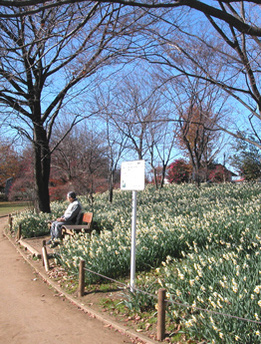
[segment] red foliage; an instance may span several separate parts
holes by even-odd
[[[229,172],[223,165],[219,165],[219,163],[209,174],[208,179],[213,182],[220,183],[227,181],[231,179],[231,174],[229,174]]]
[[[178,159],[176,160],[168,166],[167,173],[167,177],[170,183],[178,183],[176,184],[184,183],[189,181],[190,170],[190,166],[189,165],[185,160],[182,159]]]
[[[60,200],[64,200],[66,195],[70,188],[69,189],[68,183],[66,183],[60,180],[56,179],[50,179],[49,184],[49,191],[50,201]]]

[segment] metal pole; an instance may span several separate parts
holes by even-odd
[[[130,291],[133,292],[135,287],[135,281],[136,261],[136,218],[137,198],[137,191],[132,191],[132,224],[131,243],[131,258],[130,277]]]

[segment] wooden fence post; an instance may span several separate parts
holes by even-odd
[[[46,240],[43,240],[42,244],[42,248],[45,247],[46,247]],[[45,266],[44,257],[42,253],[42,265]],[[42,251],[43,253],[43,248]]]
[[[162,342],[165,336],[165,313],[166,303],[165,299],[166,293],[166,289],[162,288],[158,290],[158,312],[157,331],[157,340]]]
[[[43,246],[42,248],[43,260],[46,272],[48,272],[50,268],[49,263],[48,257],[47,253],[46,246]]]
[[[21,229],[21,224],[19,224],[17,232],[17,240],[19,241],[21,238],[21,231],[22,227]]]
[[[84,273],[85,261],[83,260],[81,260],[79,266],[79,287],[78,296],[80,297],[84,296],[84,287],[85,289],[84,280]]]
[[[8,218],[9,230],[12,231],[12,217],[10,213],[8,216]]]

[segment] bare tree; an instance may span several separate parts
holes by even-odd
[[[162,29],[151,31],[146,38],[157,40],[158,46],[154,54],[150,51],[150,55],[144,53],[144,58],[151,63],[159,65],[167,71],[169,80],[179,75],[184,75],[188,78],[201,80],[213,85],[223,93],[222,100],[226,97],[231,106],[230,122],[218,127],[234,137],[243,139],[261,148],[261,138],[259,133],[261,128],[261,115],[260,110],[261,104],[260,81],[260,42],[258,38],[260,29],[260,7],[251,1],[220,1],[214,6],[203,6],[199,8],[200,1],[190,1],[182,2],[176,1],[179,6],[185,5],[204,13],[204,16],[194,16],[196,23],[191,24],[187,21],[177,23],[172,20],[170,14],[161,17],[163,22]],[[188,11],[187,18],[193,18],[193,11]],[[233,116],[234,125],[230,125]],[[249,134],[245,135],[247,128]],[[249,31],[244,30],[248,27]]]
[[[184,150],[189,157],[193,170],[193,180],[199,185],[204,178],[203,170],[206,169],[209,164],[213,163],[215,156],[219,153],[221,148],[220,141],[221,133],[218,126],[222,119],[222,113],[219,112],[215,106],[215,102],[218,95],[213,91],[213,87],[204,87],[202,92],[196,91],[201,84],[196,83],[192,83],[190,90],[188,86],[185,93],[190,94],[189,103],[184,103],[178,107],[179,119],[178,121],[179,125],[178,136],[180,148]]]
[[[106,138],[108,147],[107,151],[107,155],[109,162],[109,173],[108,177],[109,183],[109,201],[112,202],[113,200],[113,191],[116,177],[116,173],[119,167],[118,164],[123,155],[123,153],[126,148],[126,138],[121,131],[119,131],[115,128],[115,124],[112,121],[110,116],[107,116],[106,121]]]
[[[162,112],[162,104],[158,95],[152,95],[153,89],[154,86],[149,83],[152,82],[144,79],[149,77],[149,75],[142,77],[134,73],[130,76],[127,76],[117,88],[112,91],[111,103],[108,106],[108,112],[119,131],[122,132],[127,139],[126,148],[135,155],[137,159],[145,159],[149,150],[149,146],[154,145],[156,138],[156,130],[159,130],[159,126],[163,118],[166,114]]]
[[[140,93],[140,86],[139,82],[134,82],[129,79],[126,79],[123,85],[120,86],[119,91],[116,96],[117,109],[114,114],[114,122],[117,126],[128,139],[128,148],[136,153],[136,158],[140,160],[143,159],[147,152],[147,149],[145,137],[145,133],[147,126],[148,121],[151,119],[151,113],[146,109],[140,105],[143,101],[142,97]]]
[[[107,147],[104,133],[98,132],[93,126],[82,124],[73,128],[62,141],[61,140],[71,123],[62,122],[63,131],[60,130],[61,126],[56,126],[53,135],[52,143],[61,141],[57,149],[53,152],[51,168],[52,176],[74,187],[75,191],[80,194],[92,194],[97,191],[101,183],[104,184],[104,179],[106,183],[107,188],[107,178],[109,166],[109,162],[106,155]]]
[[[98,87],[95,94],[94,98],[94,102],[92,105],[93,112],[97,113],[97,125],[102,126],[104,133],[104,139],[106,143],[106,150],[105,155],[108,160],[108,173],[109,195],[109,202],[113,202],[113,191],[116,183],[119,183],[119,162],[122,157],[127,146],[127,139],[123,132],[119,129],[114,120],[114,115],[112,112],[112,108],[114,108],[112,104],[112,94],[111,90],[112,84],[111,78],[102,88]]]
[[[249,22],[245,20],[231,7],[235,4],[251,6],[257,7],[256,6],[260,5],[260,0],[248,0],[244,1],[240,0],[222,0],[214,2],[210,5],[208,0],[204,1],[192,0],[182,0],[154,2],[121,0],[108,1],[106,0],[99,0],[100,3],[116,3],[128,6],[150,9],[171,9],[176,10],[180,8],[189,8],[197,11],[216,20],[220,20],[222,23],[227,24],[232,28],[238,31],[238,32],[252,36],[261,37],[261,28],[255,23]],[[0,0],[0,5],[3,9],[0,13],[0,18],[14,18],[20,16],[22,12],[10,12],[8,11],[10,7],[23,8],[23,14],[33,14],[44,10],[69,4],[86,2],[86,0],[60,0],[59,2],[55,1],[37,0]]]
[[[108,59],[103,60],[103,66],[115,56],[116,49],[110,45],[117,35],[121,37],[120,42],[123,43],[122,38],[127,31],[133,33],[133,26],[128,19],[123,31],[115,31],[111,21],[106,21],[111,13],[111,19],[116,17],[120,10],[127,14],[129,7],[147,8],[148,17],[163,21],[161,25],[156,25],[148,28],[145,36],[141,41],[139,56],[154,64],[159,64],[173,74],[171,78],[181,74],[211,83],[228,95],[232,107],[237,107],[247,121],[252,135],[245,136],[245,132],[236,126],[240,118],[234,110],[235,128],[220,125],[219,128],[235,137],[239,137],[261,148],[261,142],[259,133],[261,121],[260,105],[260,42],[258,38],[261,34],[260,23],[260,1],[223,1],[213,2],[210,6],[208,1],[191,0],[155,3],[151,2],[116,0],[113,5],[106,5],[107,1],[100,1],[94,4],[76,0],[73,8],[81,9],[78,13],[78,17],[84,8],[93,5],[93,12],[85,10],[85,17],[89,24],[94,17],[96,8],[102,8],[104,12],[99,12],[103,17],[101,24],[105,31],[100,30],[99,33],[106,32],[106,35],[102,36],[104,44],[100,45],[100,50],[95,50],[100,58],[101,52],[108,47],[112,55],[107,55]],[[14,1],[0,1],[2,5],[0,16],[9,20],[13,27],[17,23],[22,24],[26,18],[26,33],[30,24],[29,17],[36,27],[45,28],[46,21],[42,14],[64,11],[71,6],[64,5],[73,1],[67,0],[62,0],[58,3],[53,1],[41,1],[33,2],[28,0]],[[28,46],[28,41],[14,49],[13,42],[18,45],[17,34],[9,35],[7,44],[6,22],[4,18],[1,24],[3,46],[2,50],[4,58],[12,53],[12,57],[2,75],[9,84],[13,87],[15,79],[11,78],[14,73],[9,70],[13,63],[18,58],[14,56],[24,45],[24,52]],[[92,76],[91,69],[96,72],[98,68],[90,69],[88,64],[87,69],[82,68],[85,60],[75,56],[70,62],[70,67],[66,70],[67,76],[74,75],[78,81],[69,88],[65,88],[65,95],[83,78]],[[41,54],[44,58],[48,56],[55,57],[54,50],[49,47]],[[92,62],[96,59],[90,48],[95,46],[90,44],[87,56],[87,60]],[[65,103],[63,98],[61,102],[57,102],[53,107],[45,107],[54,112]],[[106,41],[105,37],[110,32],[115,32],[112,41]],[[22,122],[32,125],[31,119],[22,115]],[[145,147],[144,140],[140,140],[136,148],[137,152],[141,152],[140,144]],[[28,101],[28,96],[22,98],[19,104],[24,109],[24,103]],[[51,31],[53,41],[59,37],[58,31]],[[34,40],[40,47],[40,42],[47,42],[37,36]],[[76,48],[80,47],[82,36],[78,34]],[[11,101],[9,104],[14,111],[18,111],[18,101],[15,107]],[[22,87],[15,89],[15,95],[20,97]],[[67,37],[72,46],[72,39],[75,35],[75,30],[72,35]],[[73,20],[69,24],[77,26],[79,22],[79,17],[77,21]],[[135,36],[131,34],[128,43],[131,44]],[[109,26],[112,31],[105,30],[105,21]],[[164,8],[169,10],[157,12],[156,8]],[[198,24],[197,31],[194,22],[192,18],[196,19]],[[32,100],[38,99],[38,94],[33,94]],[[183,21],[175,21],[179,14]],[[39,72],[36,67],[33,77]],[[47,149],[43,156],[50,154]],[[117,7],[115,3],[126,5]],[[17,62],[14,69],[19,70]],[[20,10],[22,5],[29,6]],[[114,8],[114,12],[110,12],[109,8]],[[49,125],[53,121],[49,116]],[[65,48],[70,51],[70,44]],[[195,12],[202,15],[193,16]],[[41,73],[43,79],[47,74]],[[182,17],[184,10],[187,15]],[[8,32],[16,33],[15,29]],[[30,68],[36,65],[35,61]],[[38,16],[41,20],[35,20]],[[146,48],[145,42],[149,43]]]
[[[95,74],[101,68],[119,61],[119,57],[131,49],[135,40],[135,33],[138,28],[138,21],[143,15],[142,11],[127,10],[120,5],[87,2],[56,7],[45,6],[42,8],[32,3],[24,3],[30,7],[23,8],[17,2],[3,8],[1,12],[7,15],[0,23],[1,54],[0,59],[0,104],[2,108],[1,120],[7,123],[31,141],[34,147],[35,169],[35,179],[38,209],[48,213],[50,209],[48,186],[50,171],[50,149],[49,144],[54,124],[61,110],[69,100],[74,101],[88,85],[85,81],[95,82]],[[27,15],[29,9],[33,13]],[[55,4],[51,1],[49,5]]]
[[[248,122],[249,127],[252,131],[251,135],[245,136],[243,130],[221,128],[234,137],[239,137],[261,148],[259,133],[260,119],[260,89],[259,85],[260,45],[259,37],[261,36],[260,14],[260,0],[253,1],[223,0],[213,2],[193,0],[179,1],[181,0],[155,2],[115,0],[114,3],[122,4],[128,6],[147,9],[148,14],[161,19],[163,23],[162,28],[157,27],[152,30],[150,37],[159,43],[154,46],[159,49],[153,52],[147,50],[145,55],[147,59],[154,56],[152,63],[161,63],[191,77],[200,78],[210,81],[225,92],[238,103],[238,107],[245,107],[244,117]],[[24,13],[36,13],[54,7],[74,2],[82,3],[84,0],[62,0],[58,2],[38,0],[34,2],[30,0],[12,1],[0,1],[2,8],[0,15],[3,18],[15,18],[20,16]],[[187,10],[186,20],[183,19],[183,27],[175,22],[175,14],[179,14]],[[201,70],[201,74],[196,74],[189,69],[192,62]],[[154,9],[168,9],[167,16],[162,16],[162,12],[158,13]],[[26,5],[25,12],[9,10],[11,8],[20,8]],[[206,59],[212,59],[212,68],[206,68]],[[208,21],[214,30],[213,32],[205,25]],[[216,68],[220,68],[220,73],[216,74]],[[100,0],[99,3],[109,3],[104,0]],[[195,21],[201,23],[196,28]],[[175,31],[175,37],[171,35],[171,31]],[[37,7],[30,7],[35,3]],[[182,58],[183,63],[179,64]],[[174,28],[172,30],[165,27]],[[217,39],[213,39],[215,35]]]
[[[1,160],[0,169],[0,186],[5,186],[7,179],[14,178],[18,175],[19,172],[21,167],[21,163],[19,155],[15,150],[13,144],[8,141],[4,140],[1,137],[0,142],[0,162]]]
[[[146,140],[148,148],[149,158],[149,163],[152,169],[155,184],[157,189],[160,186],[162,189],[165,180],[167,167],[170,161],[173,157],[174,144],[175,144],[177,136],[176,135],[176,123],[170,120],[169,111],[170,111],[167,106],[163,112],[162,106],[157,108],[157,115],[152,121],[148,123],[148,127],[146,133]]]
[[[161,92],[153,92],[158,80],[150,76],[149,72],[144,69],[142,77],[133,71],[131,75],[125,76],[121,81],[117,80],[116,85],[110,85],[105,92],[100,92],[96,99],[96,106],[95,111],[101,113],[107,124],[109,148],[112,143],[114,147],[118,147],[113,155],[116,162],[122,157],[123,151],[129,158],[133,156],[138,159],[146,159],[151,166],[156,184],[158,187],[158,165],[162,164],[160,183],[162,188],[164,180],[167,165],[172,157],[172,152],[175,140],[174,126],[173,122],[168,120],[169,114],[169,105],[166,105],[166,101]]]

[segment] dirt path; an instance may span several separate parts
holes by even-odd
[[[133,343],[132,339],[127,337],[103,324],[102,322],[82,312],[64,298],[59,297],[33,270],[31,266],[27,263],[15,249],[6,237],[1,234],[6,223],[6,218],[0,218],[0,329],[0,343],[24,344],[35,343],[39,344],[48,343],[79,344],[83,343],[88,344],[114,344]]]

